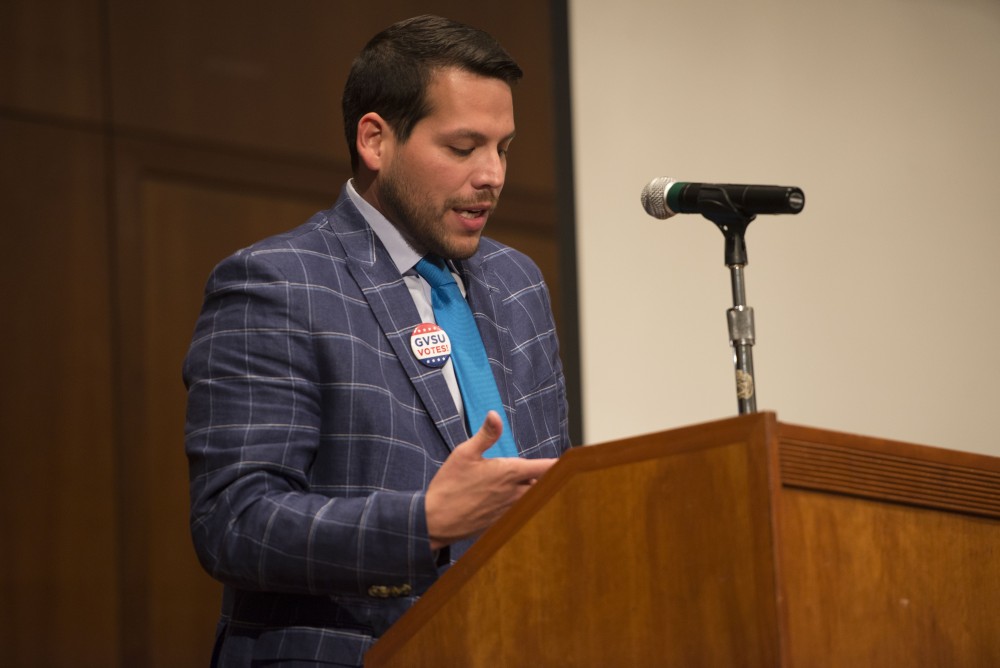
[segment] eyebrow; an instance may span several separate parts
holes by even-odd
[[[481,132],[469,129],[462,129],[452,132],[447,132],[443,135],[449,139],[470,139],[479,144],[487,143],[489,138]],[[500,143],[510,142],[516,137],[516,131],[513,132],[501,139]]]

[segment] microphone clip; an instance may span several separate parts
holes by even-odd
[[[728,267],[739,266],[745,266],[748,262],[745,235],[747,227],[757,216],[734,212],[732,213],[707,213],[702,215],[715,224],[722,232],[725,238],[725,263]]]
[[[735,265],[744,266],[748,263],[745,236],[748,225],[756,218],[756,214],[748,214],[730,198],[726,188],[703,184],[698,193],[698,205],[704,217],[714,223],[722,232],[725,238],[725,264],[730,267]]]

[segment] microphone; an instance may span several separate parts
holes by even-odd
[[[803,191],[798,187],[781,186],[714,184],[681,182],[669,177],[658,177],[649,182],[642,190],[641,199],[643,207],[648,214],[659,219],[665,219],[680,213],[695,213],[704,215],[736,213],[748,216],[759,214],[797,214],[803,209],[805,199]]]

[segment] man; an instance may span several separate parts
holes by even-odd
[[[504,185],[508,149],[515,133],[511,87],[522,71],[488,34],[438,17],[419,17],[396,24],[372,38],[353,65],[343,96],[345,125],[354,173],[334,205],[294,230],[259,243],[223,261],[209,278],[204,305],[184,368],[189,397],[186,448],[190,464],[193,538],[202,565],[226,586],[213,663],[217,665],[361,665],[365,651],[464,550],[537,480],[569,445],[564,384],[547,290],[538,269],[526,256],[480,235]],[[473,422],[467,383],[456,377],[454,359],[428,358],[411,345],[418,332],[435,330],[436,296],[418,269],[424,256],[452,273],[464,290],[489,361],[486,374],[500,395],[484,419]],[[484,457],[506,430],[519,457]]]

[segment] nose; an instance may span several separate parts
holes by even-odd
[[[476,169],[473,175],[473,186],[479,189],[489,188],[498,190],[502,188],[505,180],[506,164],[506,155],[497,149],[493,151],[482,151],[480,158],[476,165]]]

